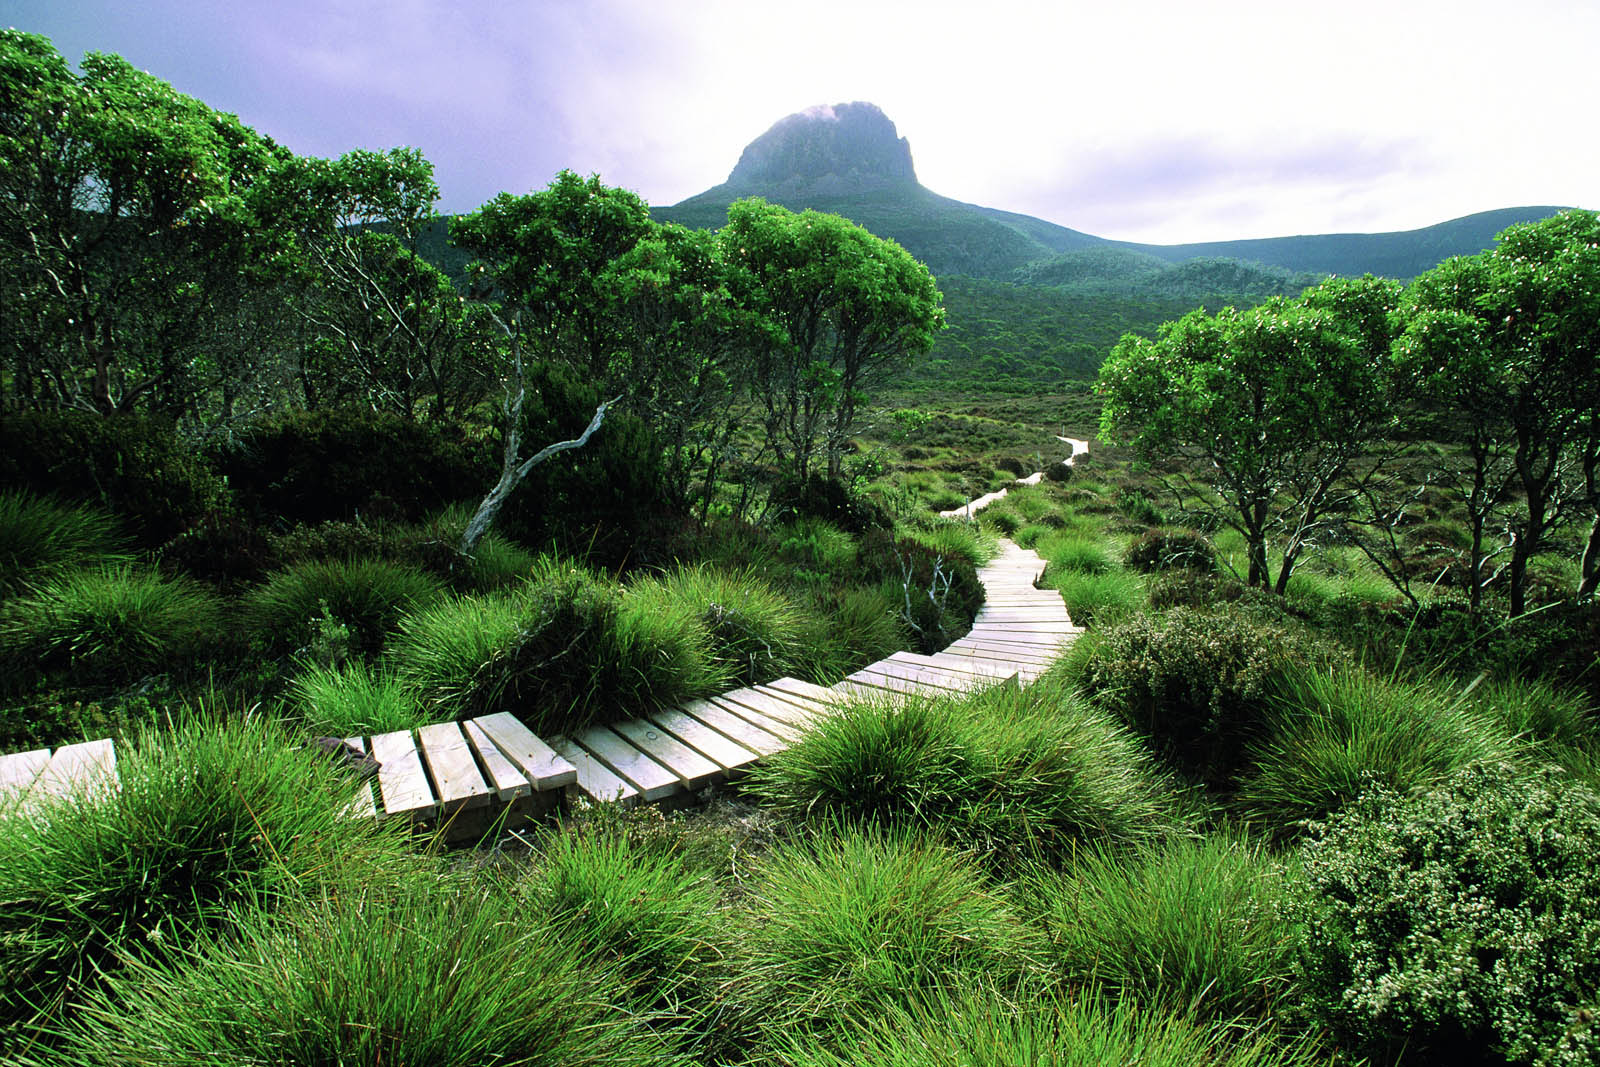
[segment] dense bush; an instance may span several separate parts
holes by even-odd
[[[114,518],[96,506],[63,503],[22,490],[0,492],[0,601],[31,585],[59,578],[80,567],[127,561],[129,556],[127,544]]]
[[[198,518],[191,527],[161,547],[157,559],[165,572],[185,575],[207,582],[230,594],[256,581],[279,564],[279,556],[270,538],[241,516],[233,512],[215,511]]]
[[[1131,568],[1145,573],[1174,569],[1187,569],[1210,573],[1217,569],[1216,554],[1209,541],[1196,531],[1181,529],[1164,528],[1149,531],[1135,539],[1125,554],[1125,564]]]
[[[274,574],[246,597],[246,616],[253,631],[265,646],[281,655],[307,648],[325,616],[348,628],[351,651],[370,657],[380,651],[403,615],[435,602],[443,593],[440,581],[412,566],[375,559],[298,563]]]
[[[769,681],[795,671],[806,658],[806,651],[800,643],[806,619],[797,604],[748,571],[732,573],[704,567],[678,567],[664,575],[636,581],[624,593],[640,612],[691,613],[709,635],[709,655],[732,682],[747,684]]]
[[[1028,855],[1064,856],[1091,843],[1111,849],[1159,841],[1183,826],[1169,785],[1134,740],[1099,712],[1043,681],[1024,691],[1003,686],[960,699],[919,698],[847,705],[806,732],[794,745],[768,759],[753,773],[749,789],[784,817],[838,819],[851,824],[939,831],[961,846],[1000,861]]]
[[[1189,774],[1213,784],[1224,784],[1241,762],[1247,745],[1262,734],[1271,684],[1284,670],[1310,662],[1313,656],[1309,643],[1285,630],[1232,614],[1211,614],[1178,607],[1165,615],[1142,614],[1106,628],[1084,675],[1084,687],[1090,695],[1152,741],[1159,750]]]
[[[775,485],[769,498],[769,511],[783,521],[806,517],[822,519],[850,533],[860,534],[870,530],[892,528],[892,520],[882,509],[868,499],[855,495],[841,481],[814,474],[805,480],[791,479]]]
[[[492,461],[483,447],[465,441],[459,433],[432,423],[407,420],[388,413],[352,409],[284,413],[250,427],[215,451],[213,462],[231,486],[240,509],[259,525],[310,524],[361,517],[414,521],[452,501],[478,498],[492,481]]]
[[[170,421],[128,415],[101,416],[80,412],[14,412],[0,419],[0,484],[98,505],[118,517],[142,548],[155,549],[185,531],[199,518],[228,504],[228,486],[197,457],[193,448],[178,437]]]
[[[860,579],[894,586],[899,596],[902,617],[913,634],[916,651],[929,654],[942,650],[969,630],[973,618],[984,602],[984,591],[973,564],[962,555],[947,555],[913,541],[896,539],[880,530],[862,536],[855,566]]]
[[[121,684],[147,674],[192,667],[218,643],[222,608],[214,595],[187,579],[164,577],[154,571],[126,566],[104,566],[70,573],[0,606],[0,665],[9,663],[11,670],[71,671],[75,685]]]
[[[1567,779],[1491,765],[1465,769],[1434,790],[1404,796],[1377,787],[1317,830],[1303,852],[1303,873],[1288,912],[1304,929],[1299,965],[1306,1011],[1356,1051],[1391,1057],[1400,1047],[1431,1062],[1590,1065],[1600,1056],[1600,946],[1600,795]]]

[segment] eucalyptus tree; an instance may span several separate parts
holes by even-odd
[[[259,211],[259,194],[266,179],[290,154],[226,114],[219,113],[114,55],[89,53],[75,75],[47,39],[15,30],[0,31],[0,260],[3,264],[5,354],[14,384],[13,403],[114,412],[152,410],[175,416],[193,415],[216,363],[207,359],[218,338],[214,329],[256,284],[253,272],[272,225]]]
[[[1495,248],[1475,256],[1451,259],[1418,278],[1409,290],[1400,316],[1406,325],[1399,347],[1405,367],[1422,385],[1423,396],[1454,425],[1472,460],[1469,521],[1485,526],[1493,515],[1503,515],[1510,537],[1511,554],[1507,569],[1511,612],[1525,612],[1528,562],[1546,546],[1551,531],[1568,517],[1582,517],[1590,524],[1580,563],[1579,597],[1593,596],[1600,581],[1600,216],[1590,211],[1568,211],[1543,221],[1507,228]]]
[[[828,475],[836,477],[866,389],[892,368],[928,351],[945,320],[941,296],[928,269],[898,245],[840,217],[809,210],[798,214],[755,197],[730,204],[727,226],[719,232],[727,262],[753,280],[756,300],[779,330],[775,340],[757,349],[758,392],[765,407],[765,428],[787,472],[804,480],[819,452],[825,456]]]
[[[1102,435],[1130,446],[1145,460],[1181,459],[1183,466],[1167,483],[1183,504],[1207,511],[1240,533],[1246,545],[1247,582],[1284,593],[1297,561],[1354,501],[1351,482],[1371,477],[1375,468],[1361,461],[1394,428],[1387,318],[1399,288],[1392,283],[1371,277],[1327,282],[1296,300],[1277,298],[1246,312],[1227,307],[1212,316],[1200,309],[1162,327],[1154,340],[1126,334],[1102,366],[1096,388],[1103,401]]]

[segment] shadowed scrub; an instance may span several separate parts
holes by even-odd
[[[245,597],[246,619],[265,646],[279,653],[292,652],[310,644],[318,619],[325,614],[350,629],[352,649],[370,657],[377,654],[404,614],[431,604],[443,596],[443,584],[415,566],[379,559],[300,562],[274,574]]]
[[[331,876],[343,864],[403,871],[409,863],[409,844],[386,826],[342,814],[352,786],[325,758],[294,747],[291,737],[276,724],[254,716],[207,714],[171,729],[147,731],[119,753],[120,788],[91,803],[61,801],[27,815],[0,808],[0,1006],[8,1025],[26,1028],[36,1015],[54,1016],[130,961],[188,943],[198,929],[232,920],[231,906],[246,900],[264,904]]]
[[[131,557],[126,540],[112,516],[102,510],[86,505],[65,504],[23,491],[0,492],[0,600],[30,586],[53,580],[84,567],[128,561]]]
[[[1114,848],[1156,841],[1182,829],[1184,821],[1168,780],[1157,770],[1136,739],[1060,686],[1043,680],[1025,691],[1003,685],[966,698],[908,697],[901,702],[852,702],[805,733],[796,744],[769,759],[751,775],[749,790],[788,819],[839,819],[855,825],[936,830],[957,844],[997,861],[1035,854],[1062,856],[1087,843],[1100,842]]]
[[[379,1067],[395,1064],[444,1064],[491,1067],[600,1064],[624,1067],[680,1063],[633,1013],[618,1007],[628,996],[627,986],[605,963],[532,916],[525,900],[487,880],[437,873],[392,881],[366,876],[273,913],[253,908],[239,912],[234,930],[167,961],[133,966],[87,1013],[75,1032],[66,1062],[80,1065],[191,1067],[218,1064],[334,1064]]]

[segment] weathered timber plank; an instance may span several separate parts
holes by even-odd
[[[790,693],[799,696],[810,698],[821,704],[827,705],[839,703],[839,695],[829,689],[804,680],[791,677],[784,677],[764,684],[764,688]]]
[[[737,717],[780,739],[784,748],[795,742],[801,734],[801,729],[785,721],[759,711],[739,702],[727,700],[719,696],[712,696],[708,701]]]
[[[651,713],[647,720],[709,759],[728,772],[734,772],[758,759],[760,755],[758,751],[736,742],[699,720],[675,708]]]
[[[872,685],[874,677],[904,680],[952,692],[961,692],[968,688],[963,681],[922,668],[915,668],[885,660],[868,666],[848,676],[850,680],[865,681]]]
[[[637,803],[640,797],[640,791],[629,782],[618,776],[602,762],[568,738],[556,738],[551,743],[553,749],[575,769],[577,787],[589,796],[601,801],[613,801],[630,806]]]
[[[422,726],[417,733],[423,757],[434,783],[441,808],[447,813],[488,805],[492,790],[478,769],[467,741],[458,724],[449,722]]]
[[[595,726],[575,735],[572,739],[585,750],[598,759],[614,774],[632,784],[639,792],[641,801],[650,802],[664,798],[682,790],[684,785],[675,774],[650,758],[625,739],[606,726]]]
[[[19,797],[27,792],[49,763],[50,757],[49,748],[0,756],[0,810],[13,797]]]
[[[774,695],[763,693],[753,687],[737,689],[721,695],[716,699],[723,704],[735,703],[800,730],[806,729],[818,718],[818,711],[811,706],[803,706]]]
[[[696,700],[680,706],[679,711],[697,720],[741,745],[754,751],[763,756],[770,755],[787,747],[788,741],[772,732],[752,724],[747,720],[707,700]]]
[[[354,794],[351,800],[342,811],[345,816],[351,818],[375,818],[378,813],[374,802],[371,781],[363,777],[355,785]],[[364,755],[368,753],[368,748],[363,738],[357,736],[343,739],[344,743]]]
[[[562,788],[578,780],[576,767],[553,747],[536,736],[510,712],[500,712],[473,720],[501,753],[521,770],[535,791],[548,791]]]
[[[477,720],[467,720],[463,725],[464,732],[484,770],[486,778],[495,791],[495,796],[500,802],[510,804],[533,793],[533,787],[526,774],[499,749]],[[552,751],[551,757],[559,759]]]
[[[613,730],[651,759],[671,772],[687,790],[694,790],[722,775],[724,770],[716,763],[648,720],[643,719],[613,724]]]
[[[55,750],[46,766],[38,777],[32,791],[33,796],[64,796],[75,795],[83,799],[91,799],[118,788],[114,743],[109,739],[100,739],[60,747]]]
[[[396,731],[374,736],[371,740],[371,754],[379,763],[379,794],[382,800],[381,816],[390,817],[402,815],[425,817],[436,813],[437,806],[410,731]]]
[[[838,696],[830,693],[828,701],[824,702],[817,699],[766,685],[757,685],[752,687],[755,691],[773,699],[782,701],[799,707],[809,715],[811,723],[815,724],[824,720],[832,714]]]

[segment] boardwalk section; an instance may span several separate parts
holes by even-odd
[[[1059,593],[1034,587],[1045,563],[1037,554],[1003,539],[997,556],[977,572],[986,590],[986,602],[968,634],[934,656],[901,651],[852,673],[831,688],[788,677],[649,714],[625,723],[597,726],[550,743],[576,770],[576,791],[593,799],[638,803],[682,803],[706,784],[737,779],[758,761],[789,746],[810,723],[829,715],[841,701],[891,698],[907,694],[956,695],[993,684],[1026,684],[1038,677],[1082,629],[1072,624]]]
[[[553,807],[568,793],[622,803],[682,804],[708,784],[739,779],[757,762],[790,746],[805,729],[848,700],[896,698],[908,694],[956,695],[996,684],[1027,684],[1040,676],[1082,629],[1073,625],[1058,593],[1034,587],[1045,563],[1037,554],[1003,539],[996,557],[978,571],[987,599],[968,634],[933,656],[899,651],[826,688],[797,678],[782,678],[545,741],[510,712],[345,740],[346,756],[376,762],[377,774],[359,783],[346,811],[351,817],[405,818],[452,841],[475,840],[493,828],[518,824]],[[89,796],[118,784],[113,742],[102,740],[0,757],[0,811],[26,811],[37,798],[63,794]]]

